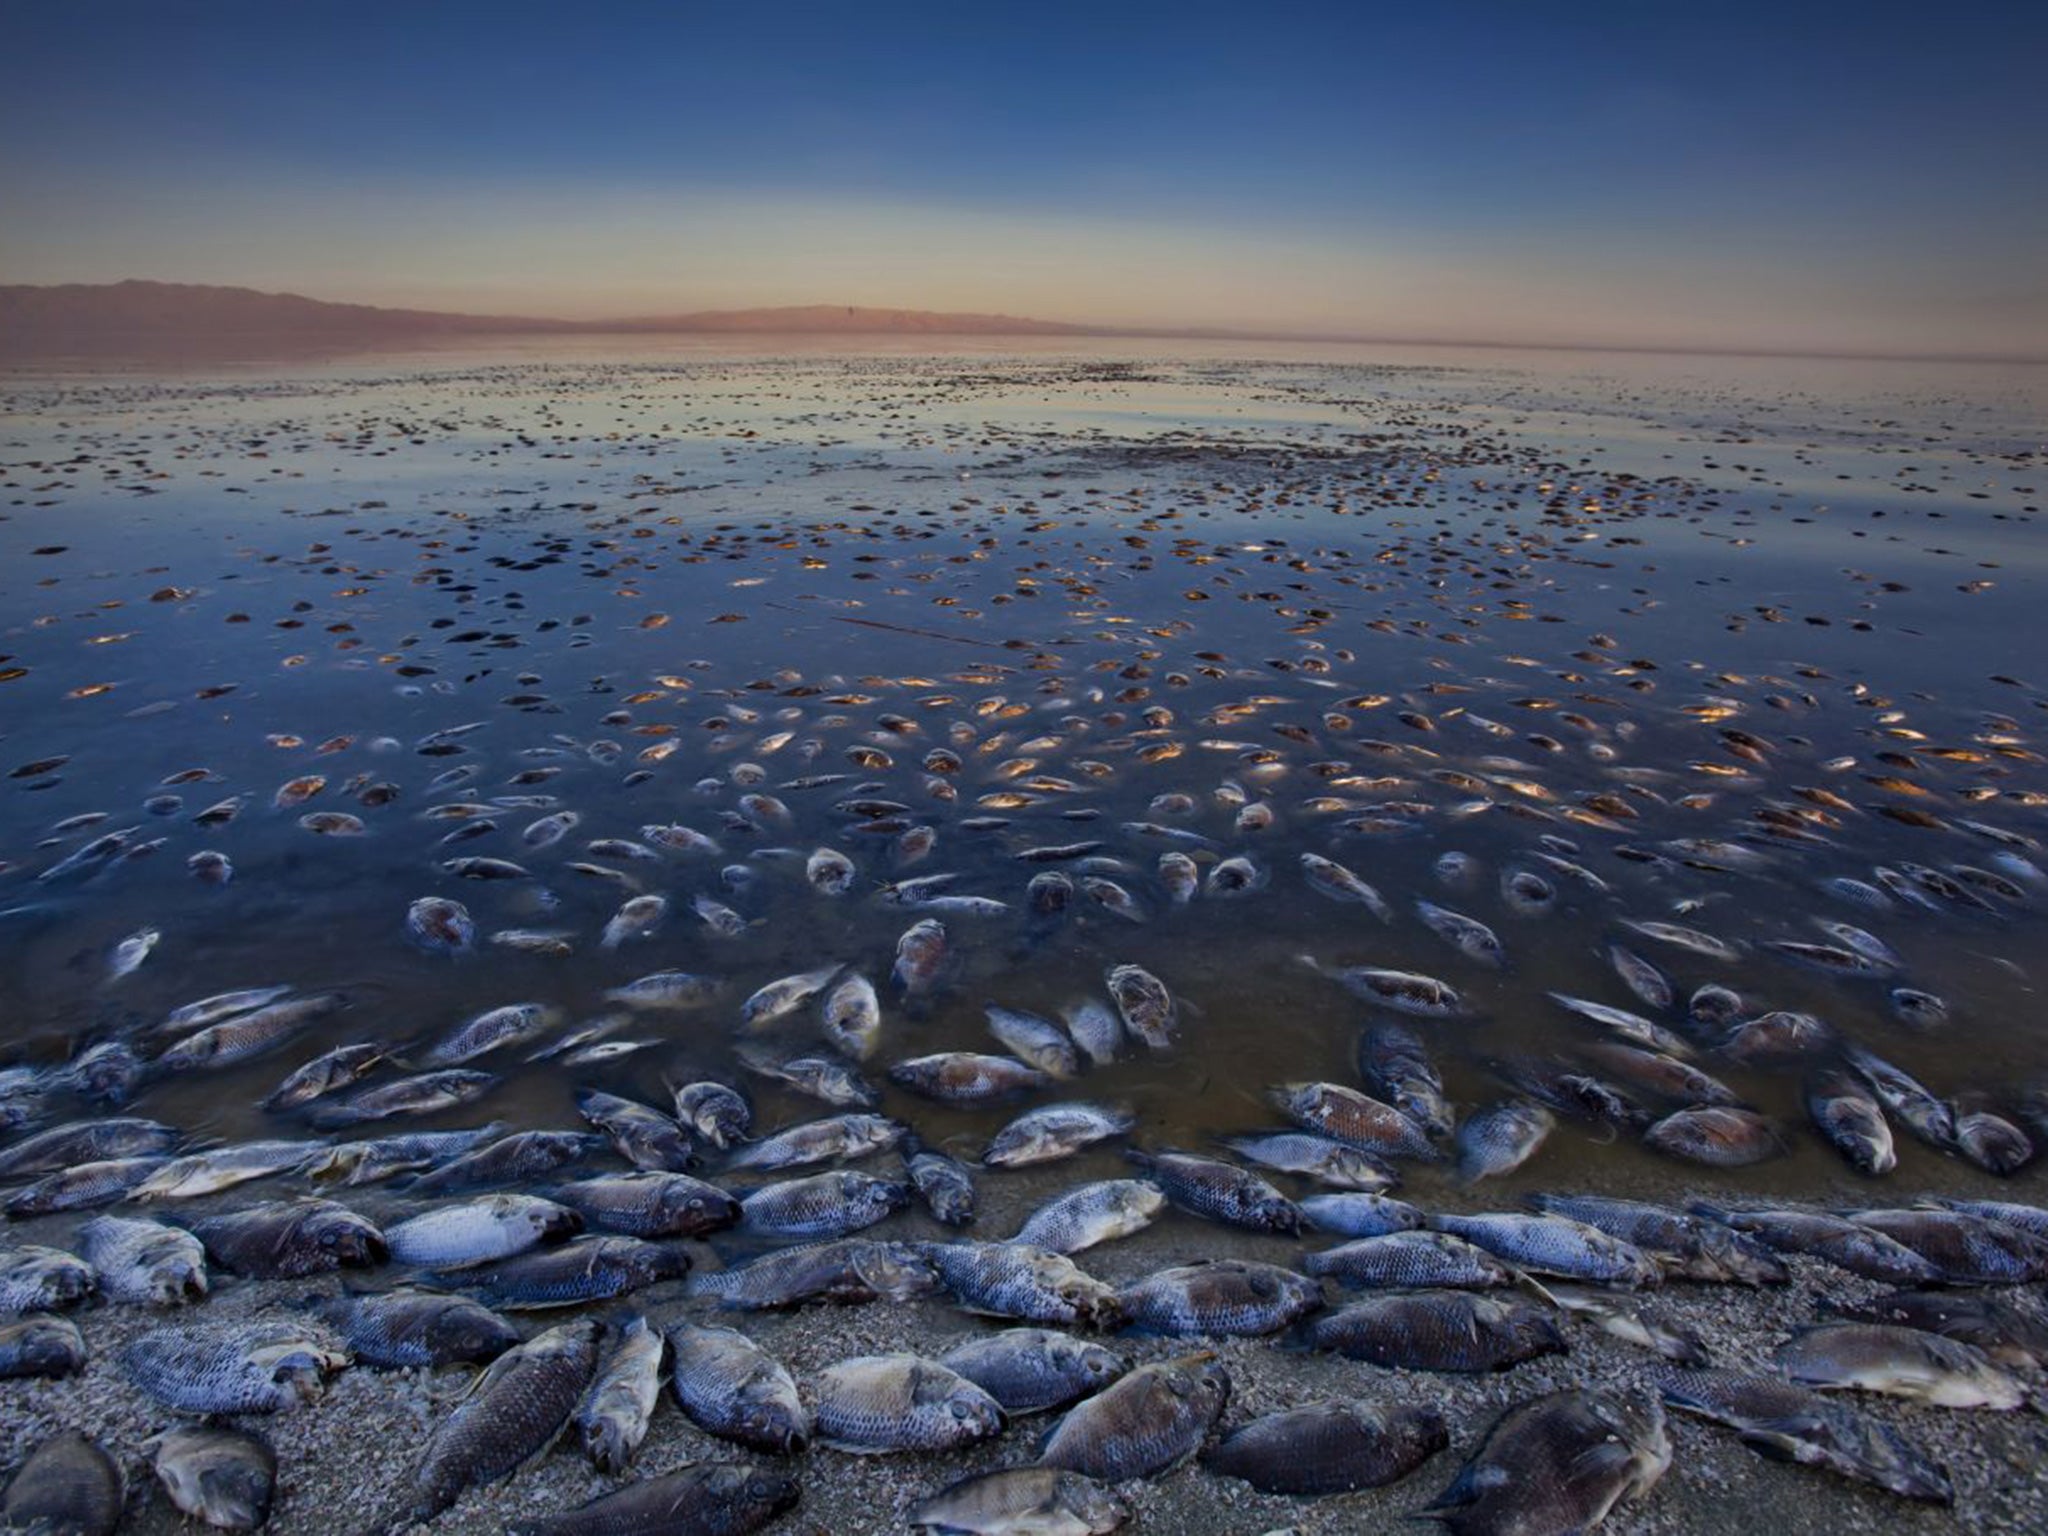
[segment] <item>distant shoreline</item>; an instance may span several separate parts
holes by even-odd
[[[819,305],[602,319],[565,319],[387,308],[239,288],[131,280],[112,284],[0,285],[0,361],[48,360],[71,356],[226,354],[236,347],[279,346],[381,350],[414,342],[532,337],[783,337],[791,340],[859,337],[1204,341],[1548,352],[2025,366],[2048,366],[2048,354],[1785,349],[1637,343],[1490,340],[1208,327],[1120,327],[1048,321],[1006,315]]]

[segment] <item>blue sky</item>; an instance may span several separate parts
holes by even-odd
[[[593,315],[811,301],[985,309],[1110,322],[1273,326],[1415,336],[1936,350],[2048,350],[2047,6],[1272,5],[635,5],[11,4],[0,59],[0,280],[148,277],[247,283],[373,301]]]

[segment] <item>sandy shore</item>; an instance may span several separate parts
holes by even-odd
[[[1234,1389],[1223,1425],[1335,1394],[1434,1404],[1449,1418],[1453,1446],[1403,1482],[1371,1492],[1317,1500],[1270,1497],[1194,1466],[1125,1489],[1135,1513],[1128,1529],[1188,1536],[1410,1529],[1406,1518],[1440,1492],[1500,1409],[1545,1391],[1580,1384],[1639,1385],[1655,1357],[1572,1320],[1571,1352],[1483,1378],[1389,1371],[1264,1340],[1117,1339],[1111,1342],[1139,1362],[1212,1346],[1228,1366]],[[1949,1411],[1860,1396],[1857,1405],[1895,1425],[1948,1469],[1958,1494],[1953,1512],[1920,1506],[1817,1472],[1765,1462],[1720,1429],[1673,1417],[1674,1466],[1647,1502],[1621,1511],[1603,1528],[1626,1532],[1722,1532],[1768,1511],[1777,1532],[1833,1532],[1860,1526],[1892,1531],[2038,1532],[2048,1520],[2048,1423],[2032,1415]],[[465,1370],[384,1372],[355,1367],[338,1375],[321,1402],[305,1411],[242,1420],[276,1446],[281,1482],[271,1528],[280,1533],[313,1532],[358,1529],[399,1503],[429,1429],[469,1379]],[[100,1306],[76,1315],[92,1354],[84,1373],[68,1381],[0,1383],[7,1472],[47,1433],[67,1425],[88,1431],[120,1460],[131,1481],[130,1530],[152,1532],[184,1528],[137,1447],[175,1418],[132,1388],[115,1357],[129,1338],[170,1319],[140,1308]],[[842,1535],[903,1529],[905,1512],[920,1498],[971,1472],[1027,1462],[1053,1417],[1019,1419],[999,1439],[958,1455],[857,1456],[815,1449],[796,1461],[803,1502],[774,1529]],[[791,1314],[723,1314],[781,1358],[802,1384],[839,1358],[904,1348],[933,1355],[990,1324],[937,1301],[914,1304],[808,1308]],[[1886,1289],[1817,1263],[1795,1261],[1793,1284],[1770,1290],[1674,1284],[1655,1299],[1659,1313],[1698,1332],[1721,1365],[1759,1363],[1792,1329],[1814,1319],[1821,1299],[1854,1300]],[[495,1532],[517,1517],[566,1509],[616,1486],[592,1471],[571,1438],[504,1484],[470,1494],[431,1527],[450,1534]],[[1201,1254],[1289,1261],[1300,1249],[1174,1215],[1143,1233],[1078,1256],[1089,1271],[1116,1282]],[[631,1475],[653,1475],[694,1459],[730,1459],[741,1453],[691,1426],[665,1393]],[[203,1314],[213,1320],[249,1315],[336,1285],[333,1280],[260,1284],[219,1277]],[[1006,1233],[1049,1177],[984,1181],[984,1229]],[[704,1312],[672,1283],[627,1299],[658,1322]],[[18,1240],[65,1243],[73,1222],[55,1218],[18,1225]],[[2037,1314],[2045,1311],[2039,1286],[2004,1293]],[[526,1314],[534,1329],[562,1314]],[[883,1232],[924,1227],[901,1217]]]

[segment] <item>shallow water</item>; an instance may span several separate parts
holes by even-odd
[[[1268,1083],[1350,1080],[1358,1026],[1371,1016],[1341,988],[1300,963],[1394,966],[1443,978],[1467,996],[1469,1017],[1417,1025],[1466,1110],[1503,1094],[1483,1062],[1505,1052],[1567,1052],[1597,1037],[1543,997],[1557,990],[1650,1014],[1608,968],[1619,939],[1665,972],[1737,986],[1754,1008],[1806,1009],[1950,1095],[1983,1091],[2023,1124],[2025,1090],[2048,1083],[2048,1043],[2034,1023],[2039,893],[1869,912],[1824,894],[1877,866],[1984,867],[2037,854],[2048,790],[2036,752],[2041,528],[2040,370],[1539,353],[1097,344],[864,355],[843,345],[767,358],[680,345],[599,360],[561,343],[195,372],[19,369],[1,381],[0,688],[7,770],[66,760],[0,781],[0,1012],[11,1060],[55,1064],[87,1043],[132,1037],[180,1003],[240,985],[342,991],[349,1006],[259,1061],[147,1083],[135,1109],[222,1138],[290,1133],[255,1102],[296,1063],[342,1040],[377,1039],[404,1053],[488,1006],[537,1001],[577,1021],[605,1008],[602,993],[662,969],[715,974],[721,1003],[696,1014],[645,1015],[617,1037],[655,1043],[579,1070],[488,1057],[505,1082],[478,1104],[420,1124],[573,1124],[572,1090],[592,1084],[662,1105],[665,1084],[730,1074],[736,1006],[758,985],[829,961],[884,985],[885,1031],[871,1066],[889,1111],[963,1153],[1019,1105],[954,1109],[879,1083],[898,1057],[996,1046],[984,1002],[1050,1012],[1137,962],[1184,1004],[1181,1041],[1048,1092],[1129,1101],[1141,1142],[1202,1146],[1213,1133],[1273,1123]],[[1566,1127],[1519,1173],[1481,1200],[1525,1187],[1733,1188],[1826,1197],[1871,1190],[1804,1124],[1802,1064],[1701,1062],[1783,1126],[1788,1154],[1731,1172],[1674,1163],[1594,1127]],[[894,999],[885,985],[896,938],[919,914],[882,898],[904,874],[958,873],[954,891],[999,897],[1013,909],[948,919],[951,956],[927,999]],[[1132,922],[1081,900],[1062,921],[1033,918],[1022,905],[1031,846],[1099,839],[1146,918]],[[404,931],[409,903],[456,897],[484,932],[517,925],[574,934],[575,954],[418,949]],[[1164,845],[1122,823],[1166,822],[1194,855],[1251,857],[1263,886],[1233,899],[1168,900],[1154,864]],[[1894,947],[1905,963],[1883,981],[1840,979],[1799,968],[1760,946],[1818,939],[1814,916],[1851,922]],[[678,820],[715,838],[719,858],[600,859],[629,887],[565,867],[593,840]],[[1601,879],[1604,893],[1556,875],[1558,911],[1521,918],[1503,904],[1497,882],[1544,838]],[[1898,1196],[1928,1189],[2039,1196],[2031,1173],[2004,1183],[1901,1136]],[[1418,897],[1491,925],[1508,952],[1498,973],[1453,950],[1413,910]],[[1298,855],[1341,860],[1392,904],[1393,922],[1329,901],[1303,882]],[[937,832],[913,867],[845,799],[882,798]],[[500,807],[492,834],[444,848],[436,805],[523,795],[546,804]],[[669,913],[652,938],[603,949],[597,935],[625,895],[665,894]],[[1665,919],[1742,948],[1733,965],[1629,937],[1622,920]],[[862,879],[845,899],[814,893],[802,858],[830,843],[854,857]],[[151,855],[40,879],[69,852],[116,828]],[[1674,840],[1739,840],[1756,856],[1746,872],[1675,863]],[[1890,986],[1942,995],[1954,1020],[1920,1034],[1891,1017]],[[757,763],[789,823],[728,821]],[[456,855],[526,864],[534,878],[463,881],[439,869]],[[107,954],[144,927],[163,939],[133,975],[107,980]],[[688,910],[712,894],[750,923],[744,935],[712,935]],[[563,842],[524,846],[520,829],[557,808],[582,817]],[[1368,806],[1402,802],[1403,836],[1345,830]],[[926,752],[957,750],[956,800],[933,799]],[[325,809],[359,816],[363,836],[315,836],[298,819]],[[749,1083],[765,1125],[816,1107]],[[231,857],[235,876],[212,888],[186,872],[203,848]],[[1439,1169],[1411,1173],[1419,1198],[1475,1199]],[[271,806],[281,784],[322,775],[325,790],[289,811]],[[982,798],[1051,774],[1063,783],[993,810]],[[1792,808],[1805,839],[1793,842],[1756,816]],[[447,727],[478,723],[446,756],[421,753]],[[1730,753],[1731,726],[1764,741],[1760,763]],[[1240,832],[1237,803],[1270,806],[1269,828]],[[207,829],[194,815],[245,795],[239,816]],[[349,786],[393,784],[391,804],[365,807]],[[1447,883],[1436,862],[1459,851],[1477,868]],[[1146,808],[1161,793],[1193,796],[1184,816]],[[1794,793],[1818,785],[1853,807],[1831,811]],[[817,1046],[808,1013],[777,1039]],[[1890,820],[1882,809],[1924,810],[1935,828]],[[874,748],[893,766],[859,767],[847,753]]]

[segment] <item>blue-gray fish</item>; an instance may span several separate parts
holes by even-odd
[[[741,1150],[725,1165],[732,1170],[771,1171],[830,1160],[858,1158],[884,1151],[898,1144],[905,1132],[902,1124],[878,1115],[855,1113],[804,1123],[767,1137]]]
[[[1008,1414],[1019,1415],[1056,1409],[1102,1389],[1129,1368],[1129,1361],[1104,1346],[1053,1330],[1027,1327],[974,1336],[941,1356],[939,1362],[986,1390]]]
[[[1140,1367],[1069,1410],[1044,1444],[1039,1465],[1075,1472],[1110,1484],[1162,1475],[1196,1454],[1230,1399],[1231,1381],[1223,1365],[1205,1352]]]
[[[1234,1165],[1175,1151],[1144,1152],[1132,1148],[1125,1155],[1165,1192],[1171,1202],[1190,1212],[1251,1231],[1296,1235],[1301,1228],[1301,1210],[1262,1177]]]
[[[1497,1288],[1515,1283],[1516,1275],[1496,1257],[1463,1238],[1439,1231],[1397,1230],[1353,1240],[1333,1248],[1306,1253],[1301,1264],[1308,1275],[1333,1278],[1348,1286],[1382,1288]]]
[[[469,1490],[504,1478],[556,1441],[589,1388],[597,1367],[596,1322],[586,1319],[561,1325],[498,1357],[431,1435],[415,1477],[409,1517],[414,1524],[431,1521]]]
[[[1111,1180],[1082,1185],[1057,1196],[1039,1207],[1023,1224],[1014,1240],[1055,1253],[1069,1255],[1104,1242],[1127,1236],[1150,1225],[1167,1203],[1165,1195],[1156,1185],[1140,1180]]]
[[[1346,1192],[1308,1196],[1299,1203],[1299,1208],[1312,1225],[1320,1231],[1357,1238],[1369,1237],[1420,1228],[1425,1218],[1417,1207],[1379,1193],[1365,1192]]]
[[[1747,1445],[1768,1458],[1819,1467],[1909,1498],[1947,1505],[1954,1500],[1948,1475],[1897,1430],[1862,1413],[1777,1377],[1720,1370],[1662,1370],[1652,1377],[1667,1405],[1733,1429]]]
[[[306,1198],[290,1201],[266,1202],[202,1219],[192,1229],[212,1260],[231,1272],[258,1279],[289,1279],[350,1267],[363,1268],[383,1263],[388,1255],[383,1235],[369,1219],[330,1200]]]
[[[1262,1416],[1236,1429],[1202,1455],[1203,1465],[1215,1473],[1244,1480],[1264,1493],[1297,1496],[1321,1496],[1377,1487],[1399,1480],[1450,1443],[1444,1417],[1432,1407],[1343,1399],[1325,1401]]]
[[[0,1325],[0,1380],[35,1378],[55,1379],[76,1374],[85,1364],[87,1353],[85,1342],[76,1325],[63,1318],[47,1314],[31,1314]]]
[[[982,1161],[989,1166],[1010,1168],[1027,1166],[1068,1157],[1095,1143],[1127,1133],[1135,1123],[1135,1116],[1124,1106],[1069,1102],[1042,1106],[1022,1114],[999,1130],[983,1153]]]
[[[119,1466],[94,1442],[76,1430],[64,1430],[38,1443],[11,1479],[0,1503],[0,1525],[9,1531],[67,1536],[111,1536],[119,1524],[127,1494]]]
[[[741,1267],[692,1276],[690,1295],[709,1298],[728,1309],[765,1310],[797,1306],[813,1300],[841,1303],[864,1303],[880,1300],[906,1301],[936,1295],[943,1287],[940,1276],[919,1245],[855,1237],[765,1254]]]
[[[1129,1326],[1170,1335],[1200,1334],[1257,1336],[1276,1332],[1322,1305],[1322,1288],[1306,1277],[1276,1265],[1237,1259],[1215,1259],[1159,1270],[1125,1286],[1117,1294],[1117,1310]]]
[[[1392,1169],[1369,1152],[1308,1132],[1280,1132],[1220,1138],[1221,1144],[1247,1160],[1265,1167],[1306,1177],[1336,1189],[1373,1192],[1392,1188],[1400,1181]]]
[[[827,1367],[815,1378],[813,1419],[819,1443],[859,1454],[957,1449],[998,1434],[1006,1421],[998,1403],[978,1386],[938,1363],[907,1352],[851,1358]]]
[[[700,1532],[707,1536],[744,1536],[768,1524],[797,1504],[801,1493],[796,1479],[749,1463],[690,1463],[663,1475],[638,1480],[562,1514],[519,1520],[508,1528],[512,1536],[623,1536],[662,1532]]]
[[[1517,1297],[1464,1290],[1424,1289],[1375,1295],[1314,1317],[1304,1327],[1309,1346],[1388,1368],[1473,1373],[1501,1370],[1540,1356],[1565,1351],[1565,1339],[1550,1314]]]
[[[400,1289],[314,1300],[307,1309],[338,1333],[359,1364],[392,1369],[488,1361],[520,1342],[519,1334],[507,1321],[470,1298],[426,1291]]]
[[[961,1241],[912,1245],[965,1309],[983,1314],[1064,1325],[1087,1324],[1112,1327],[1119,1319],[1115,1289],[1079,1269],[1066,1257],[1015,1242],[1002,1244]]]
[[[854,1171],[835,1170],[766,1186],[741,1199],[741,1228],[750,1234],[812,1239],[844,1237],[882,1221],[908,1205],[911,1193],[906,1185]]]
[[[1518,1404],[1499,1417],[1449,1488],[1421,1514],[1440,1521],[1457,1536],[1514,1531],[1520,1536],[1557,1536],[1590,1530],[1621,1503],[1645,1497],[1670,1465],[1673,1454],[1661,1401],[1597,1388],[1556,1392]]]
[[[1466,1003],[1455,988],[1435,978],[1416,973],[1376,967],[1325,968],[1312,957],[1303,954],[1300,959],[1313,970],[1333,980],[1364,1001],[1400,1013],[1423,1018],[1458,1018],[1469,1012]]]
[[[692,1262],[683,1248],[621,1236],[587,1236],[556,1247],[524,1253],[460,1275],[454,1279],[487,1304],[505,1310],[540,1310],[604,1300],[687,1274]]]
[[[1895,1284],[1924,1284],[1939,1281],[1944,1275],[1936,1264],[1876,1228],[1824,1213],[1766,1208],[1726,1209],[1695,1201],[1687,1209],[1749,1235],[1776,1251],[1815,1257],[1865,1277]]]
[[[1468,1117],[1457,1129],[1458,1176],[1467,1183],[1511,1172],[1533,1157],[1555,1128],[1555,1117],[1545,1107],[1522,1099],[1491,1105]]]
[[[664,1336],[650,1328],[645,1317],[632,1316],[619,1331],[614,1345],[604,1359],[577,1414],[576,1423],[585,1454],[601,1474],[616,1477],[626,1470],[646,1435],[659,1394],[662,1362],[666,1347]]]
[[[180,1426],[151,1437],[141,1444],[172,1503],[183,1512],[217,1528],[249,1531],[261,1527],[269,1517],[276,1484],[277,1458],[270,1445],[256,1436],[226,1427]]]
[[[801,1452],[810,1441],[810,1420],[791,1374],[759,1345],[735,1329],[684,1324],[671,1329],[667,1337],[674,1357],[673,1385],[679,1404],[691,1421],[710,1433],[770,1454],[787,1455]]]
[[[2032,1405],[2032,1395],[2021,1382],[1994,1364],[1974,1346],[1913,1328],[1861,1323],[1832,1323],[1801,1330],[1777,1351],[1774,1363],[1793,1382],[1822,1390],[1851,1388],[1899,1396],[1939,1406],[2009,1410]]]
[[[123,1368],[137,1387],[166,1407],[195,1414],[273,1412],[309,1404],[320,1396],[328,1376],[350,1363],[348,1353],[326,1328],[311,1323],[262,1319],[246,1322],[197,1321],[145,1332],[121,1352]]]
[[[158,1306],[174,1306],[203,1300],[208,1291],[205,1250],[193,1233],[152,1220],[139,1220],[103,1215],[86,1222],[76,1235],[84,1258],[91,1264],[101,1294],[110,1300]]]
[[[1632,1244],[1589,1225],[1560,1215],[1531,1216],[1513,1212],[1464,1215],[1441,1213],[1430,1217],[1430,1226],[1461,1237],[1499,1257],[1532,1272],[1631,1288],[1662,1283],[1663,1274],[1653,1260]]]

